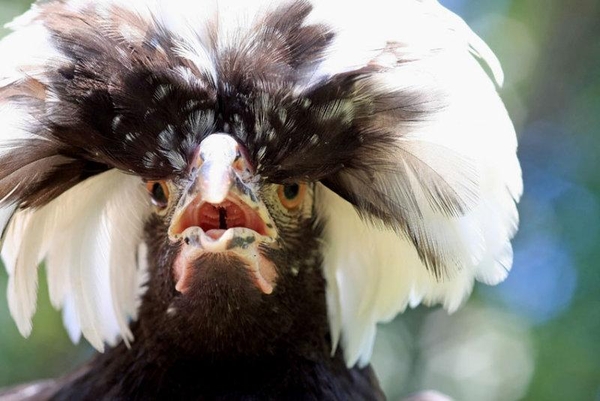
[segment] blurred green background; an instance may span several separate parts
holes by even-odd
[[[519,151],[524,174],[525,194],[520,205],[521,229],[514,242],[515,256],[513,271],[507,280],[496,288],[477,285],[473,296],[464,308],[450,316],[438,308],[411,310],[380,329],[374,356],[374,364],[391,401],[418,389],[436,389],[458,400],[600,400],[600,270],[597,265],[600,258],[600,177],[597,160],[600,154],[600,65],[600,0],[444,0],[443,4],[461,15],[489,44],[503,63],[507,79],[502,94],[519,133]],[[27,340],[20,337],[9,315],[5,295],[7,280],[5,271],[0,268],[0,386],[59,375],[85,360],[92,352],[87,345],[73,346],[68,339],[59,314],[50,307],[42,273],[41,296],[32,336]],[[5,23],[28,8],[29,0],[0,0],[0,22]],[[0,36],[8,32],[0,29]]]

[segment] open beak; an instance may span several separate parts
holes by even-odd
[[[275,226],[265,205],[257,195],[258,188],[254,180],[254,172],[242,145],[230,136],[225,134],[212,134],[203,141],[198,148],[191,174],[191,180],[176,208],[168,231],[169,239],[173,242],[182,242],[182,249],[175,266],[176,289],[183,293],[187,288],[187,279],[191,266],[202,254],[231,252],[243,260],[254,277],[257,285],[264,293],[272,293],[275,275],[274,269],[260,252],[260,245],[274,243],[277,237]]]

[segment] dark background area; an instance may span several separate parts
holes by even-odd
[[[517,129],[526,191],[520,205],[521,228],[514,242],[515,262],[509,278],[497,287],[477,286],[469,302],[458,312],[450,316],[439,308],[418,308],[401,315],[392,323],[380,327],[373,362],[391,401],[418,389],[437,389],[459,400],[600,400],[600,270],[597,265],[600,258],[600,177],[597,160],[600,154],[600,59],[600,2],[596,0],[444,0],[443,4],[461,15],[497,54],[505,69],[506,79],[502,94]],[[21,338],[9,315],[6,299],[7,275],[0,268],[0,386],[59,375],[86,359],[92,352],[87,344],[71,345],[62,326],[60,314],[51,309],[41,269],[40,299],[30,339]],[[0,0],[0,24],[27,10],[28,0]],[[0,29],[0,37],[8,32]]]

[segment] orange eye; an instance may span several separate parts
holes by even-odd
[[[169,195],[170,195],[167,183],[164,181],[149,181],[146,183],[146,187],[151,197],[152,202],[157,208],[163,209],[168,206],[169,199]]]
[[[299,207],[303,200],[306,193],[306,184],[289,184],[279,186],[278,191],[278,196],[280,201],[284,207],[291,210]]]

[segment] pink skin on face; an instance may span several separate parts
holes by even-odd
[[[222,252],[226,255],[229,253],[244,261],[243,268],[247,269],[254,283],[259,290],[265,294],[272,294],[277,276],[276,266],[268,259],[261,254],[258,245],[252,244],[243,248],[234,248],[228,251]],[[189,290],[191,281],[194,274],[202,274],[201,270],[194,266],[194,262],[205,253],[209,253],[213,251],[185,244],[183,244],[179,254],[175,260],[173,273],[176,281],[176,290],[184,294]],[[210,233],[204,235],[212,240]],[[222,234],[221,238],[229,236],[226,234]],[[225,231],[223,230],[210,230],[213,231]]]

